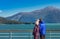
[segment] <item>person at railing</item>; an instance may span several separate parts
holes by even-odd
[[[40,39],[45,39],[46,29],[45,23],[43,22],[41,18],[39,20],[39,28],[40,32],[39,30],[40,35]]]
[[[39,27],[39,18],[35,23],[35,28],[34,26],[33,33],[34,39],[39,39],[39,30],[40,32]]]

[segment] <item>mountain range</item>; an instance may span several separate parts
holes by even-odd
[[[60,9],[55,7],[49,6],[47,7],[46,7],[42,9],[36,10],[29,12],[19,12],[16,14],[12,16],[8,17],[6,17],[6,19],[11,20],[15,20],[21,22],[27,22],[34,23],[37,19],[42,18],[44,22],[49,23],[60,23]]]
[[[20,24],[22,23],[14,20],[7,20],[6,18],[0,17],[0,24]]]

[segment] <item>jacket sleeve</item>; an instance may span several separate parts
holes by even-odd
[[[46,33],[46,27],[44,23],[42,26],[43,31],[42,29],[42,32],[44,36]]]
[[[35,35],[36,31],[36,25],[33,30],[33,35]]]

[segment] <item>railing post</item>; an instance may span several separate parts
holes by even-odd
[[[10,32],[10,39],[12,39],[12,32]]]
[[[30,33],[30,39],[32,39],[32,33]]]
[[[51,30],[50,32],[50,39],[51,39]]]

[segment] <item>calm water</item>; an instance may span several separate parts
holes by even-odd
[[[34,27],[34,25],[32,24],[0,24],[0,30],[5,30],[6,29],[10,30],[15,29],[33,29]],[[46,26],[47,31],[49,29],[54,29],[59,30],[60,28],[60,23],[52,23],[54,24],[50,23],[47,23]]]
[[[13,29],[18,30],[24,30],[29,29],[27,30],[32,29],[33,31],[34,25],[32,24],[0,24],[0,30],[15,30]],[[22,32],[13,32],[12,36],[30,36],[28,37],[11,37],[13,38],[9,37],[10,35],[10,33],[8,32],[0,32],[1,33],[8,33],[6,34],[0,34],[0,36],[9,36],[7,37],[0,37],[0,39],[33,39],[33,37],[29,37],[33,35],[32,34],[24,32],[20,33]],[[60,23],[47,23],[46,26],[47,31],[49,29],[50,30],[54,30],[52,29],[56,30],[60,30]],[[50,34],[48,31],[46,34],[46,39],[50,39]],[[52,34],[51,36],[60,36],[60,34]],[[54,38],[56,37],[52,37],[51,39],[60,39],[60,37]],[[56,32],[59,33],[60,33],[60,32]],[[53,32],[52,31],[52,33],[53,33]],[[14,35],[14,33],[15,33],[15,34]],[[24,34],[25,33],[27,34]],[[48,36],[49,36],[49,37],[48,38]]]

